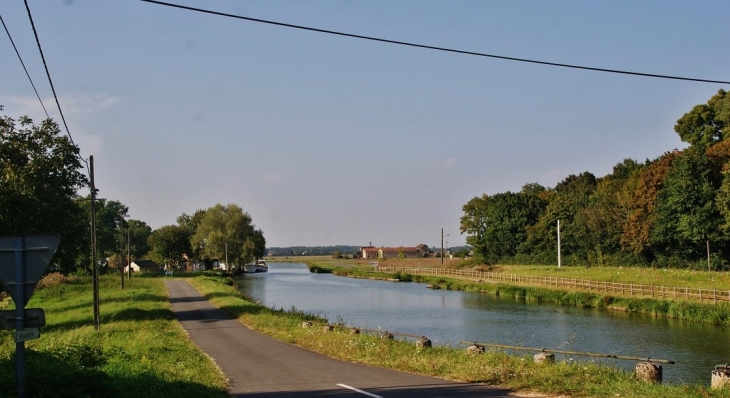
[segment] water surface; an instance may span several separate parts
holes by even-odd
[[[264,274],[248,274],[240,280],[240,290],[267,306],[288,309],[293,308],[325,317],[332,322],[341,321],[354,326],[427,336],[435,344],[461,346],[458,341],[467,341],[607,354],[668,359],[676,361],[675,365],[663,364],[664,382],[709,384],[711,372],[715,365],[730,362],[729,330],[725,328],[627,313],[534,303],[482,294],[454,291],[426,289],[424,284],[367,280],[340,277],[329,274],[312,274],[303,264],[269,263],[269,272]],[[576,356],[573,360],[609,363],[632,370],[636,362]],[[557,360],[571,360],[568,356],[556,355]],[[531,351],[517,351],[518,355],[532,355]]]

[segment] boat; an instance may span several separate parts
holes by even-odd
[[[266,272],[268,271],[268,267],[265,260],[259,260],[255,262],[257,263],[251,263],[244,265],[243,272],[246,273],[257,273]]]

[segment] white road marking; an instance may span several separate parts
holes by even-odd
[[[366,395],[370,397],[377,398],[383,398],[383,397],[355,388],[354,387],[343,384],[337,384],[338,386]]]

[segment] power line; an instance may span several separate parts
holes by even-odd
[[[44,55],[39,39],[29,7],[27,0],[24,0],[25,6],[27,11],[31,26],[33,30],[35,38],[43,63],[54,98],[64,126],[67,134],[72,145],[76,146],[76,145],[70,133],[56,93],[46,61]],[[84,158],[79,155],[79,159],[87,165],[87,173],[88,171],[88,162]]]
[[[192,11],[244,20],[278,26],[315,32],[373,41],[419,48],[469,55],[542,65],[568,68],[600,72],[666,79],[709,83],[730,84],[730,81],[725,81],[684,77],[611,69],[542,61],[483,53],[426,45],[400,41],[341,32],[284,23],[219,12],[186,6],[153,0],[139,0],[144,2]]]
[[[28,71],[16,46],[4,21],[0,14],[0,21],[5,29],[5,30],[10,41],[22,66],[25,72],[42,107],[48,119],[50,119],[50,117],[30,76]]]

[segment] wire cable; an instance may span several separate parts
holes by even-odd
[[[213,11],[209,10],[175,4],[154,0],[140,0],[140,1],[159,5],[182,9],[214,15],[227,17],[277,26],[335,35],[373,41],[419,48],[498,59],[512,61],[567,68],[609,73],[677,80],[709,83],[730,84],[730,81],[725,81],[685,77],[638,72],[576,65],[535,60],[468,51],[420,44],[347,33],[278,22]]]
[[[42,107],[48,119],[50,119],[50,117],[30,76],[28,71],[16,46],[4,21],[0,14],[0,20],[14,49],[19,60],[24,70]]]
[[[31,26],[33,30],[35,38],[43,63],[54,98],[64,126],[67,134],[72,145],[76,146],[70,132],[59,102],[51,77],[44,55],[29,7],[27,0],[24,0],[25,6],[27,11]],[[88,162],[79,153],[79,157],[82,162],[86,164],[87,168],[87,172],[90,176],[89,166]]]
[[[43,52],[30,10],[28,5],[28,1],[24,0],[25,5],[28,15],[32,29],[34,33],[35,38],[42,60],[52,91],[58,109],[68,136],[72,144],[76,146],[70,133],[57,96]]]

